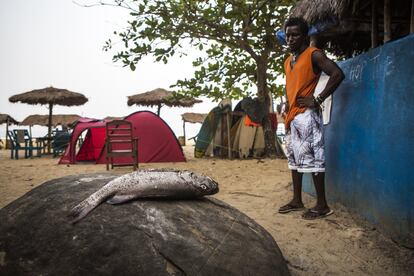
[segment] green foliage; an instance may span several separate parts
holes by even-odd
[[[154,56],[156,61],[166,63],[174,55],[180,56],[185,55],[186,46],[191,45],[200,51],[200,57],[193,62],[195,69],[194,76],[178,81],[174,86],[179,92],[188,96],[198,96],[203,95],[217,100],[227,97],[235,99],[250,95],[255,92],[255,86],[259,95],[263,94],[269,90],[276,96],[281,94],[283,89],[275,84],[275,80],[283,71],[283,61],[286,55],[280,45],[275,41],[275,31],[281,28],[293,0],[141,0],[127,1],[115,0],[114,6],[122,6],[130,10],[131,19],[126,29],[115,33],[122,41],[123,49],[116,53],[112,59],[116,62],[120,62],[134,70],[136,66],[143,57],[149,55]],[[103,49],[110,50],[114,45],[112,40],[108,40]],[[258,63],[265,64],[264,70],[258,70]],[[265,78],[260,78],[260,74],[266,74]]]

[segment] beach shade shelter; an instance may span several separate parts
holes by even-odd
[[[70,127],[73,124],[80,118],[82,118],[78,115],[72,114],[64,114],[60,115],[52,115],[52,124],[51,122],[52,127],[55,127],[59,125],[66,127]],[[39,115],[35,114],[37,115],[30,115],[23,120],[20,124],[21,125],[28,125],[30,129],[29,130],[31,136],[31,126],[36,125],[44,126],[48,126],[49,124],[49,115]]]
[[[7,147],[7,143],[8,137],[7,132],[8,134],[8,126],[11,124],[19,124],[19,122],[9,115],[7,114],[0,114],[0,124],[6,123],[6,138],[5,147]]]
[[[335,55],[349,58],[376,47],[388,41],[400,38],[414,32],[414,0],[357,0],[353,1],[333,0],[302,0],[297,2],[290,12],[290,15],[296,17],[301,16],[311,25],[315,28],[315,32],[311,36],[311,40],[316,47],[321,48],[325,48]]]
[[[124,120],[131,122],[133,127],[133,137],[138,137],[138,163],[178,162],[185,162],[186,160],[181,146],[168,124],[155,114],[149,111],[138,111],[125,117]],[[107,120],[101,120],[86,118],[80,118],[72,131],[71,140],[58,164],[74,164],[78,162],[94,162],[97,164],[106,164],[105,145],[105,127]],[[130,164],[132,157],[116,157],[116,164]],[[80,149],[76,151],[77,140],[83,133],[87,133]]]
[[[194,113],[185,113],[180,116],[182,116],[183,124],[183,129],[184,143],[185,145],[186,138],[185,123],[203,123],[207,115],[208,114]]]
[[[119,120],[123,120],[124,118],[125,117],[112,116],[108,116],[103,119],[106,121]]]
[[[88,100],[83,94],[78,93],[69,91],[65,89],[61,89],[52,87],[46,87],[48,88],[39,89],[12,96],[8,100],[13,103],[19,102],[36,105],[36,104],[47,105],[49,109],[48,126],[48,140],[51,141],[52,116],[53,112],[53,105],[74,106],[81,105],[85,104]],[[48,151],[50,154],[50,149],[51,145],[48,142]]]
[[[171,107],[192,107],[196,103],[201,103],[202,101],[197,99],[191,98],[185,98],[171,91],[166,90],[161,88],[157,88],[157,89],[143,93],[130,96],[128,96],[128,100],[127,102],[128,106],[136,105],[147,106],[158,106],[157,113],[159,117],[160,114],[160,108],[164,105]]]

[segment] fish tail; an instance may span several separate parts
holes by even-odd
[[[94,193],[89,197],[71,209],[71,210],[68,216],[74,219],[70,222],[73,224],[77,222],[86,216],[104,200],[104,198],[99,197],[97,193]]]
[[[68,216],[72,218],[71,223],[74,224],[83,218],[97,206],[89,203],[86,200],[82,202],[74,207],[70,212]]]
[[[111,186],[113,181],[109,181],[106,185],[96,192],[91,195],[80,203],[71,209],[71,210],[68,216],[74,219],[70,222],[73,224],[77,222],[86,216],[95,208],[100,204],[107,198],[112,195],[115,191],[111,190],[111,189],[106,188]]]

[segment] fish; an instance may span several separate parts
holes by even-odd
[[[162,169],[148,169],[137,171],[120,176],[110,181],[97,191],[71,209],[69,216],[73,219],[70,223],[74,224],[83,218],[95,208],[103,202],[111,204],[118,204],[130,201],[134,199],[156,198],[179,199],[196,199],[208,195],[212,195],[219,192],[219,187],[217,182],[206,175],[198,174],[188,170]]]

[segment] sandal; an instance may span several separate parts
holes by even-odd
[[[287,204],[279,208],[278,212],[282,214],[288,213],[294,211],[299,211],[304,209],[304,207],[303,205],[299,206],[293,205],[290,203]]]
[[[311,209],[308,209],[307,211],[302,214],[302,218],[306,220],[313,220],[326,217],[331,215],[335,212],[331,209],[327,211],[319,211]]]

